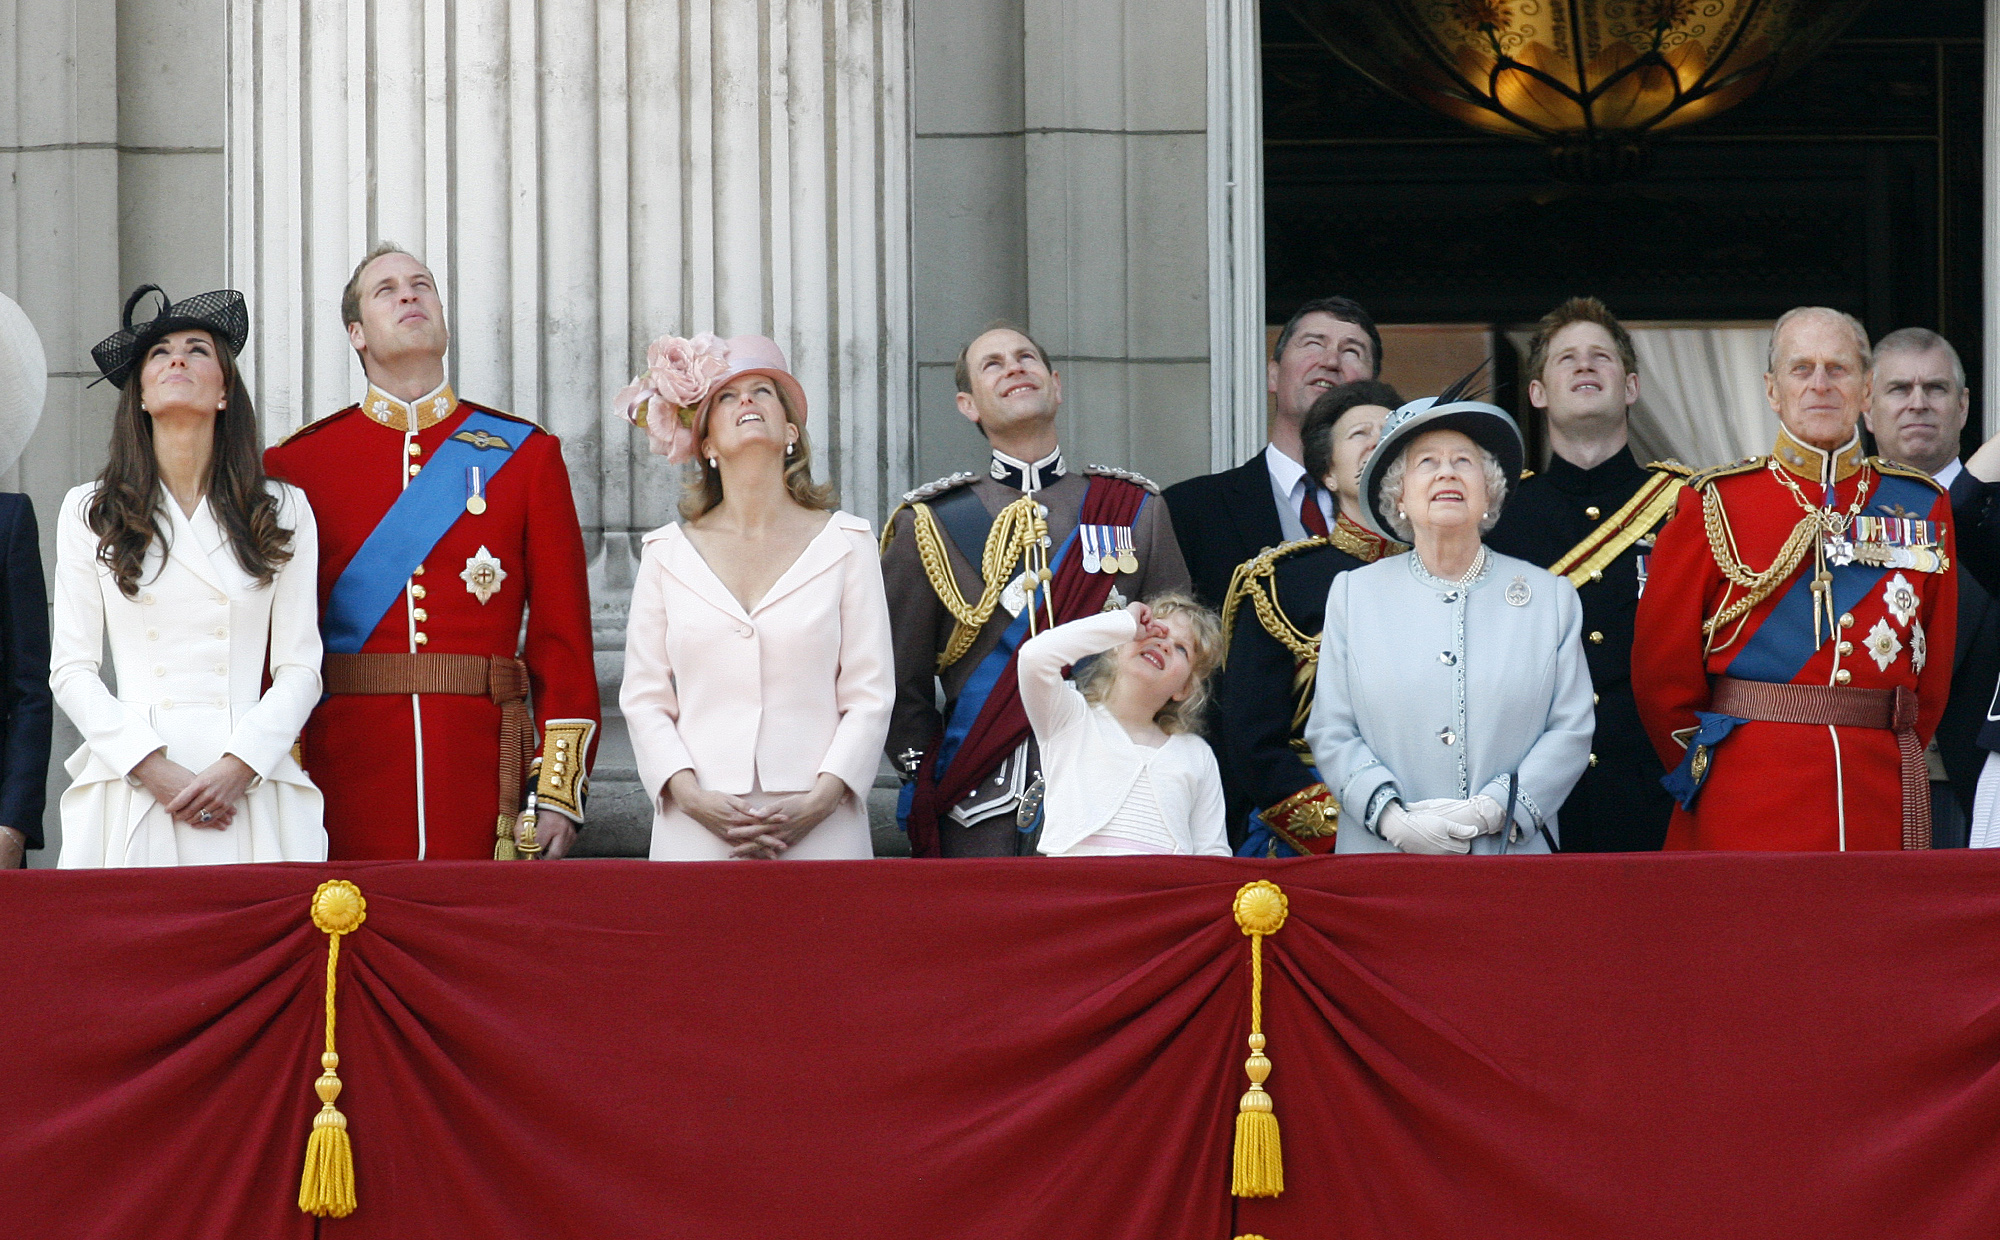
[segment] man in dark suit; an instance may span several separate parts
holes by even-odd
[[[1863,415],[1883,457],[1923,470],[1958,498],[1963,468],[1958,458],[1960,436],[1968,417],[1969,401],[1962,364],[1953,346],[1937,333],[1921,328],[1904,328],[1886,335],[1874,348],[1872,405]],[[2000,619],[1991,596],[1967,570],[1962,554],[1958,566],[1958,620],[1950,696],[1929,753],[1932,776],[1933,848],[1964,847],[1978,779],[1988,751],[1979,743],[2000,674]]]
[[[52,697],[49,685],[49,640],[47,603],[37,527],[31,503],[25,495],[0,492],[0,658],[0,870],[21,867],[26,849],[43,848],[42,822],[51,742]],[[46,390],[47,366],[37,333],[17,304],[0,295],[0,469],[11,464],[39,420]]]
[[[1267,447],[1234,470],[1187,479],[1164,492],[1182,554],[1199,597],[1210,607],[1222,607],[1235,567],[1271,547],[1310,536],[1327,536],[1337,513],[1334,498],[1305,472],[1300,426],[1319,395],[1344,383],[1379,377],[1381,362],[1380,335],[1369,313],[1349,298],[1334,296],[1312,300],[1299,307],[1278,336],[1266,373],[1273,404]]]

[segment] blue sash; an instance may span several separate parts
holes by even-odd
[[[536,427],[475,409],[406,488],[363,543],[332,588],[321,626],[328,653],[357,653],[402,592],[411,575],[465,511],[464,470],[478,465],[490,483]]]
[[[1790,684],[1819,649],[1813,640],[1812,572],[1808,571],[1794,581],[1729,666],[1726,674],[1734,679]],[[1697,713],[1698,730],[1690,739],[1680,765],[1660,780],[1684,809],[1692,810],[1712,766],[1715,751],[1731,733],[1748,719],[1707,711]],[[1864,513],[1896,517],[1896,508],[1928,514],[1938,497],[1935,491],[1916,480],[1893,476],[1882,476]],[[1831,569],[1834,613],[1847,614],[1878,586],[1890,570],[1856,563]]]

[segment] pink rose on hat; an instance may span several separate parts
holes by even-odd
[[[614,406],[621,417],[647,430],[651,452],[666,457],[671,464],[681,464],[694,457],[696,442],[692,426],[696,410],[729,368],[729,345],[711,332],[702,332],[689,339],[665,334],[648,346],[647,369],[618,393]],[[670,408],[673,416],[656,417],[663,407]]]

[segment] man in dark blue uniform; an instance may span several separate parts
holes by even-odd
[[[1637,605],[1646,583],[1646,564],[1657,530],[1673,512],[1688,469],[1674,462],[1640,466],[1629,447],[1629,408],[1638,398],[1637,362],[1630,335],[1596,298],[1572,298],[1543,317],[1532,340],[1528,365],[1530,402],[1545,412],[1552,453],[1547,469],[1524,479],[1512,493],[1488,542],[1495,550],[1540,564],[1573,581],[1583,605],[1587,657],[1597,698],[1595,740],[1589,766],[1560,811],[1564,851],[1642,851],[1662,847],[1673,801],[1659,782],[1665,771],[1640,722],[1631,687],[1630,658]]]

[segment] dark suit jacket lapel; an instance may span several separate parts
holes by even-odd
[[[1962,667],[1983,626],[1992,598],[1961,564],[1955,570],[1958,574],[1958,614],[1953,667],[1955,672]]]
[[[1226,476],[1230,490],[1227,505],[1240,540],[1240,560],[1253,557],[1265,548],[1278,545],[1284,538],[1277,512],[1268,469],[1260,452]]]

